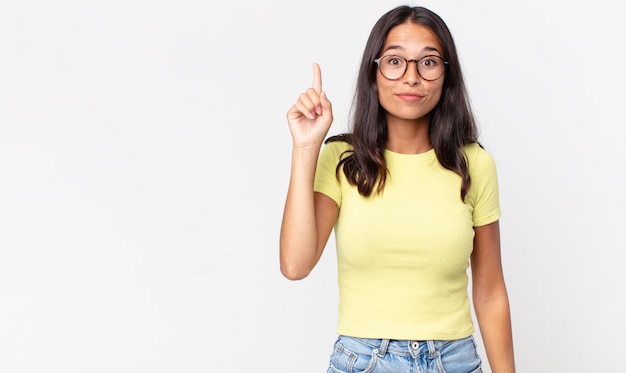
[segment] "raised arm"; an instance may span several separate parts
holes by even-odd
[[[322,89],[321,71],[319,65],[313,64],[313,86],[300,95],[297,101],[286,114],[293,141],[290,179],[281,228],[280,241],[280,268],[283,275],[292,280],[298,280],[307,276],[320,259],[337,217],[338,208],[333,200],[322,194],[313,192],[315,171],[321,147],[333,120],[331,104]]]
[[[508,297],[505,285],[501,261],[499,221],[487,225],[475,228],[474,250],[471,259],[473,297],[474,307],[482,338],[485,345],[488,361],[493,373],[514,373],[515,369],[510,312]]]

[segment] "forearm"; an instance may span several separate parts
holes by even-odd
[[[475,299],[475,310],[490,367],[493,373],[514,373],[515,369],[510,312],[508,298],[505,290],[503,294],[488,300]]]
[[[312,147],[304,149],[294,148],[292,154],[291,175],[284,210],[280,238],[280,261],[282,274],[291,279],[299,279],[307,276],[319,259],[313,187],[319,148]]]

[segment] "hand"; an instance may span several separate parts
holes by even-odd
[[[321,146],[333,120],[332,109],[331,104],[322,88],[321,70],[318,64],[313,64],[313,86],[299,96],[299,98],[295,105],[291,107],[287,114],[287,118],[295,147]]]

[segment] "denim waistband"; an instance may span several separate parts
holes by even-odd
[[[454,340],[404,340],[382,339],[376,339],[353,337],[348,337],[370,346],[376,350],[376,354],[380,357],[384,357],[387,352],[390,352],[396,354],[407,354],[413,356],[426,353],[431,356],[436,356],[441,348],[446,345],[455,342]]]

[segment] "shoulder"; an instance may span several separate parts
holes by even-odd
[[[353,148],[348,142],[340,140],[330,140],[332,141],[327,141],[324,145],[322,149],[322,154],[326,157],[334,158],[338,160],[342,158],[352,152]]]
[[[465,145],[464,150],[470,172],[480,172],[480,170],[495,168],[495,161],[492,155],[479,144],[477,143],[473,143]]]
[[[465,147],[465,153],[467,160],[469,173],[471,178],[470,187],[466,196],[467,200],[473,207],[472,217],[473,215],[474,226],[482,226],[496,221],[500,216],[498,181],[496,166],[493,157],[482,147],[478,143],[470,144]]]

